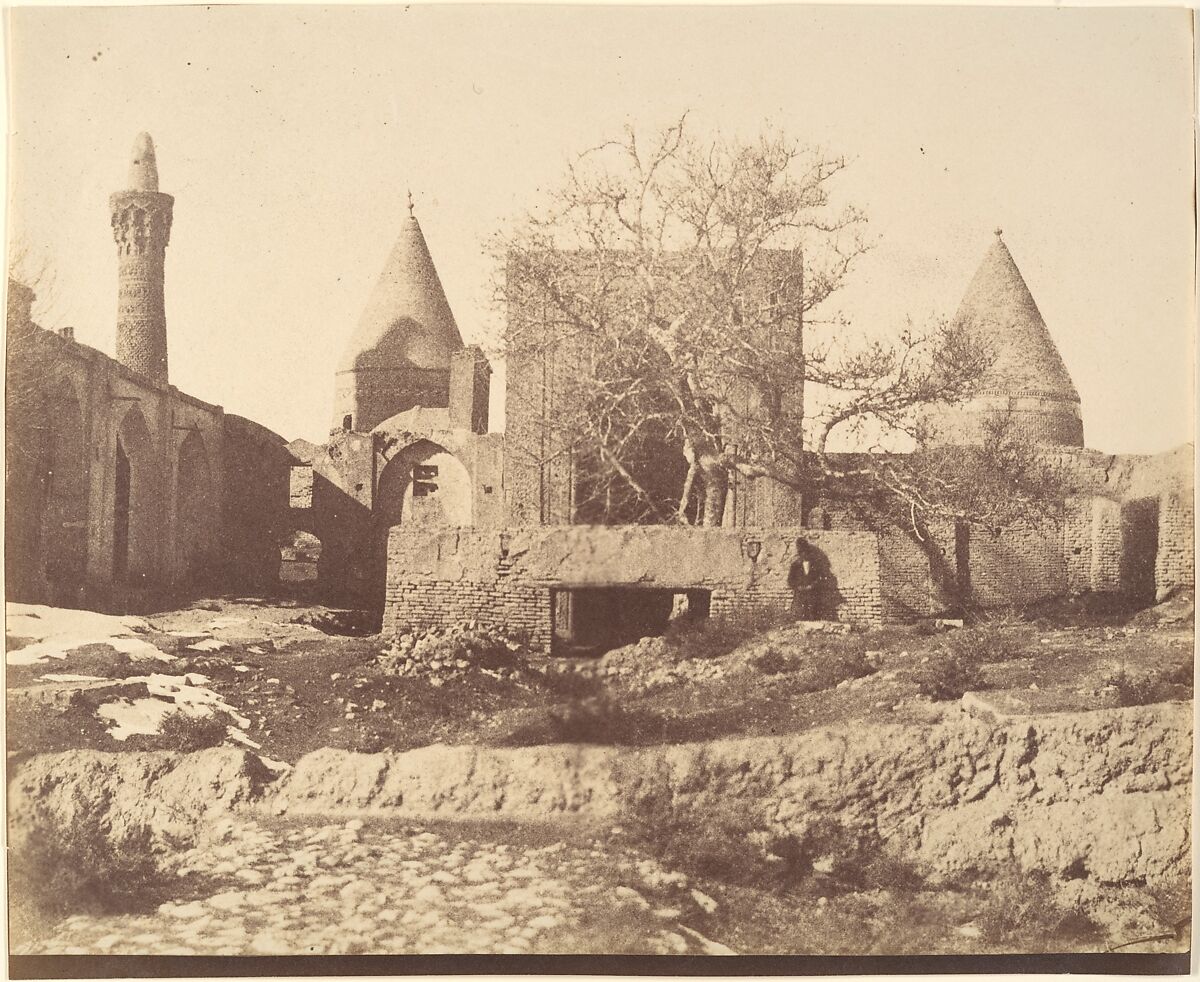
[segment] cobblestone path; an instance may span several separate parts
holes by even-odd
[[[630,850],[599,839],[534,847],[442,836],[417,826],[398,830],[363,825],[362,821],[274,829],[251,821],[227,821],[213,830],[212,841],[180,854],[169,862],[173,873],[207,875],[219,888],[203,899],[166,903],[150,914],[69,917],[47,938],[17,954],[138,954],[221,955],[459,953],[545,953],[612,950],[668,954],[732,953],[699,933],[717,902],[691,887],[686,878]]]

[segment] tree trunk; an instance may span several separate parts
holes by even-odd
[[[728,489],[728,472],[723,466],[711,464],[703,467],[703,508],[699,523],[706,527],[720,527],[723,521]]]

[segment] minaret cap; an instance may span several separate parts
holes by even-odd
[[[158,177],[154,145],[149,133],[141,132],[134,141],[129,173],[129,190],[158,192]]]

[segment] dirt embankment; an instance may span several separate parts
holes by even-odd
[[[315,751],[278,779],[254,754],[225,749],[187,755],[74,752],[36,757],[23,764],[9,786],[13,834],[35,822],[67,823],[82,809],[107,813],[115,828],[148,825],[160,837],[186,834],[218,812],[251,807],[286,812],[545,819],[567,814],[616,822],[629,813],[713,813],[743,807],[781,831],[800,831],[814,819],[833,818],[852,830],[874,833],[933,873],[1005,867],[1113,882],[1168,879],[1188,872],[1192,717],[1186,704],[1162,704],[991,724],[963,715],[929,727],[855,726],[775,738],[742,739],[640,749],[565,745],[512,749],[435,746],[405,753],[358,754],[332,750]]]

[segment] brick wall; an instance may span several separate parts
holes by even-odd
[[[748,610],[788,610],[793,597],[787,579],[795,554],[795,539],[801,535],[827,558],[831,575],[827,598],[837,619],[865,625],[878,625],[883,619],[878,541],[874,532],[819,532],[802,529],[738,530],[652,526],[560,526],[490,530],[467,528],[436,530],[393,529],[389,541],[385,631],[453,625],[473,621],[515,632],[526,632],[533,646],[548,650],[551,637],[551,590],[605,587],[635,587],[711,591],[711,616],[726,617]]]
[[[1155,585],[1160,597],[1176,588],[1194,587],[1194,500],[1190,494],[1180,493],[1165,494],[1160,500],[1158,527],[1158,546],[1155,567]]]
[[[1068,594],[1066,564],[1063,552],[1063,532],[1061,523],[1046,520],[1035,524],[1015,525],[996,530],[973,527],[969,530],[969,559],[972,603],[984,609],[1028,604]]]
[[[922,529],[923,540],[915,531],[886,527],[879,532],[881,582],[884,620],[890,623],[905,623],[922,617],[958,615],[960,603],[957,569],[955,527],[952,521],[943,521]]]

